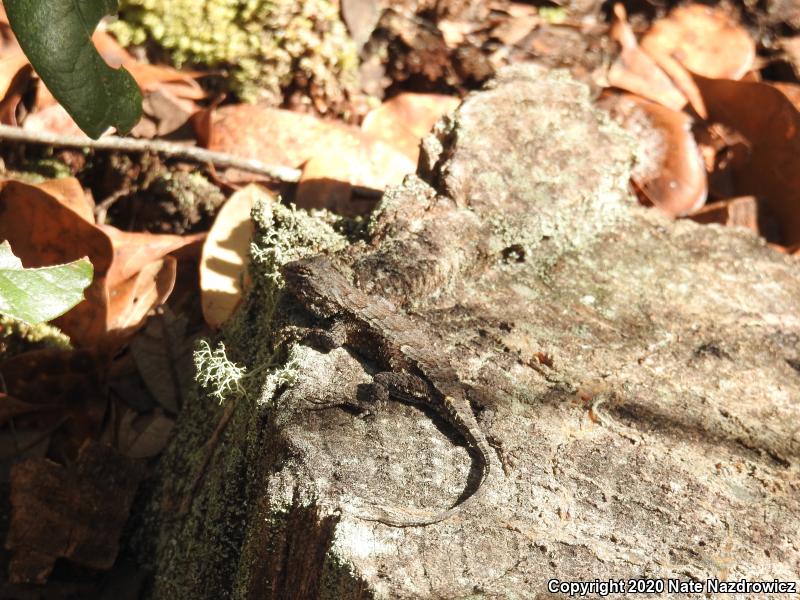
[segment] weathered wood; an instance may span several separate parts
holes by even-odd
[[[139,530],[139,548],[149,552],[157,576],[153,597],[340,598],[547,598],[549,581],[638,578],[796,580],[800,569],[800,482],[798,478],[800,455],[800,271],[796,259],[778,255],[747,231],[673,221],[635,205],[626,187],[632,141],[590,105],[586,88],[565,76],[523,66],[504,72],[490,89],[472,97],[425,142],[420,175],[385,197],[369,229],[369,243],[351,246],[335,257],[367,293],[386,295],[439,335],[435,349],[449,355],[462,380],[474,386],[479,419],[510,460],[510,468],[476,505],[455,518],[430,527],[398,529],[356,519],[357,508],[371,504],[437,509],[452,505],[469,483],[470,456],[446,426],[417,409],[393,402],[371,420],[337,409],[318,410],[370,381],[369,364],[341,347],[326,354],[297,343],[288,352],[292,384],[270,388],[258,403],[238,400],[237,411],[187,517],[171,520],[164,500],[191,479],[193,461],[214,420],[200,404],[181,418],[178,439],[162,465],[156,507]],[[246,323],[262,323],[273,308],[252,301]],[[269,340],[241,338],[244,356]],[[262,234],[276,222],[261,219]],[[702,598],[699,593],[663,597]]]

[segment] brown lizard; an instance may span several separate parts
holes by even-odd
[[[390,397],[431,407],[466,440],[480,462],[481,478],[476,490],[464,500],[444,511],[421,518],[405,519],[384,509],[379,514],[360,517],[398,527],[424,526],[442,521],[456,514],[478,499],[486,487],[491,472],[490,447],[476,420],[466,396],[466,388],[448,361],[433,349],[431,336],[426,334],[405,314],[385,298],[367,295],[350,282],[325,256],[290,262],[281,268],[288,290],[308,312],[317,318],[330,321],[332,327],[321,337],[328,348],[347,345],[388,371],[374,375],[373,386],[382,398]]]

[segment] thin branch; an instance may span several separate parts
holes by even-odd
[[[47,132],[30,131],[17,127],[0,124],[0,140],[10,140],[34,144],[39,144],[57,147],[88,148],[96,150],[141,153],[155,153],[166,157],[175,158],[201,163],[209,163],[221,168],[234,168],[289,183],[294,183],[300,180],[301,170],[288,167],[268,165],[258,160],[241,158],[228,154],[160,140],[148,140],[125,137],[102,137],[96,141],[86,137],[55,134]]]

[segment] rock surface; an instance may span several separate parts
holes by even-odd
[[[509,465],[477,506],[450,520],[430,527],[399,529],[360,520],[357,507],[370,504],[437,510],[454,504],[470,480],[471,457],[447,426],[420,409],[394,402],[369,420],[328,406],[370,380],[370,365],[343,348],[325,354],[299,343],[288,349],[289,385],[269,385],[258,403],[240,401],[186,517],[171,520],[165,507],[176,485],[184,490],[217,418],[206,409],[189,411],[164,465],[150,520],[139,529],[157,574],[153,597],[338,598],[525,598],[568,597],[548,590],[548,581],[649,578],[798,581],[800,566],[800,267],[745,231],[671,220],[636,205],[627,190],[632,142],[589,102],[587,89],[568,78],[528,66],[505,71],[488,90],[472,96],[425,141],[419,175],[385,196],[364,240],[339,251],[336,258],[365,291],[390,298],[430,331],[435,349],[449,356],[462,379],[480,392],[476,410],[489,436],[500,444]],[[704,594],[664,594],[658,597],[703,598]],[[151,528],[156,520],[161,528],[157,543]],[[166,485],[168,476],[184,483]]]

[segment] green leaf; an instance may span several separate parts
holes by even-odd
[[[121,133],[127,133],[141,117],[142,94],[133,78],[124,68],[113,69],[106,64],[92,43],[91,36],[100,19],[105,15],[116,12],[118,0],[5,0],[4,4],[11,27],[28,59],[54,97],[61,103],[77,124],[86,134],[96,139],[111,125]]]
[[[19,259],[12,252],[8,241],[0,243],[0,312],[28,323],[34,324],[50,320],[64,313],[83,299],[83,290],[92,282],[93,268],[88,259],[84,258],[67,264],[49,267],[25,269]]]

